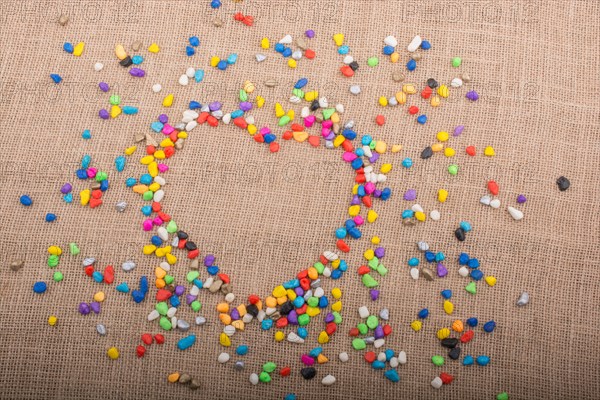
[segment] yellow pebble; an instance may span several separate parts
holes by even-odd
[[[430,100],[430,105],[433,107],[437,107],[441,104],[441,100],[439,96],[432,96]]]
[[[454,307],[453,303],[448,300],[446,300],[443,305],[444,311],[449,315],[453,313]]]
[[[158,174],[158,164],[154,161],[150,163],[147,168],[148,169],[148,173],[153,177],[156,177]]]
[[[444,189],[439,189],[438,192],[438,200],[441,204],[442,203],[446,202],[448,195],[448,191]]]
[[[316,307],[307,307],[306,312],[306,314],[312,317],[316,316],[320,314],[320,308]]]
[[[392,153],[396,153],[402,150],[402,145],[396,144],[392,146],[391,151]]]
[[[449,88],[445,85],[440,85],[437,90],[438,95],[442,97],[443,98],[448,98],[449,96]]]
[[[389,173],[392,169],[392,164],[386,163],[381,166],[380,171],[381,173],[385,174]]]
[[[288,110],[286,114],[290,119],[292,121],[293,121],[295,116],[295,111],[293,109],[289,109],[291,110]]]
[[[99,303],[104,301],[105,299],[105,293],[101,291],[100,291],[96,293],[95,293],[93,297],[94,300]]]
[[[171,106],[173,103],[174,98],[173,94],[170,94],[164,98],[163,101],[163,106],[166,107],[171,107]]]
[[[318,343],[323,344],[328,343],[330,339],[328,334],[324,331],[321,331],[318,337]]]
[[[437,140],[444,142],[448,140],[449,138],[449,136],[448,132],[444,131],[441,131],[437,133]]]
[[[331,290],[332,296],[336,299],[340,299],[342,297],[342,293],[341,289],[336,287]]]
[[[263,107],[265,103],[265,99],[261,96],[256,96],[256,103],[258,108],[262,108]]]
[[[375,151],[380,154],[384,154],[387,150],[387,144],[384,142],[380,140],[376,142]]]
[[[177,261],[177,257],[169,253],[167,253],[165,257],[168,264],[170,265],[174,265]]]
[[[335,112],[331,115],[330,120],[334,123],[338,123],[342,120],[337,112]]]
[[[167,378],[170,383],[174,383],[178,382],[179,378],[180,378],[180,374],[177,372],[173,372],[175,373],[169,374]]]
[[[417,220],[421,222],[425,221],[426,220],[426,216],[424,212],[418,211],[414,213],[414,215]]]
[[[453,148],[449,147],[448,147],[444,149],[444,155],[447,157],[453,157],[455,154],[455,150]]]
[[[405,104],[407,100],[407,96],[405,92],[400,91],[395,94],[396,101],[397,99],[398,104],[403,105]]]
[[[149,255],[155,252],[156,250],[156,246],[154,245],[145,245],[143,248],[143,254],[148,255]]]
[[[231,345],[231,341],[228,335],[223,332],[220,335],[220,344],[225,347],[230,347]]]
[[[154,53],[158,53],[160,51],[160,47],[155,43],[153,43],[149,46],[148,50],[149,52]]]
[[[334,147],[338,147],[345,141],[345,137],[342,135],[340,134],[336,136],[334,140]]]
[[[216,56],[212,56],[210,60],[210,64],[212,67],[216,67],[219,62],[220,62],[220,58]]]
[[[89,203],[91,195],[91,191],[89,189],[85,189],[80,192],[80,199],[81,205],[85,206],[86,205]]]
[[[340,301],[336,301],[338,302],[333,303],[331,307],[333,312],[334,311],[340,312],[342,308],[342,302]]]
[[[290,58],[287,63],[290,68],[295,69],[297,66],[297,61],[294,59]]]
[[[369,210],[367,216],[367,220],[370,224],[371,223],[375,222],[378,217],[378,214],[373,210]]]
[[[355,195],[358,193],[358,189],[360,185],[359,184],[355,184],[352,189],[352,194]]]
[[[284,340],[285,339],[285,335],[283,331],[277,331],[274,336],[275,341],[280,342]]]
[[[118,43],[115,47],[115,53],[118,59],[121,60],[125,59],[127,56],[127,54],[125,50],[123,45],[119,44]]]
[[[115,360],[119,358],[119,352],[117,348],[116,347],[112,347],[108,349],[107,354],[109,358]]]
[[[311,102],[317,99],[318,97],[318,91],[308,91],[307,93],[306,91],[304,98],[306,101]]]
[[[57,322],[57,317],[53,315],[50,315],[48,319],[48,323],[50,326],[54,326]]]
[[[243,90],[247,93],[249,94],[255,91],[255,86],[251,81],[247,80],[246,80],[243,85]]]
[[[280,103],[276,103],[275,106],[275,114],[277,118],[279,118],[285,115],[285,112],[283,108]]]
[[[351,205],[348,210],[348,214],[352,217],[353,217],[357,216],[360,212],[360,205]]]
[[[364,258],[367,260],[372,260],[375,255],[373,250],[371,249],[367,249],[363,254]]]
[[[399,53],[395,52],[390,55],[390,60],[392,63],[396,63],[398,62],[400,57]]]
[[[127,155],[131,155],[137,150],[137,146],[132,146],[125,149],[124,153]]]
[[[338,47],[343,45],[344,37],[344,35],[340,33],[333,35],[333,39],[335,43]]]
[[[49,254],[54,255],[60,256],[62,253],[62,249],[58,246],[56,246],[52,245],[54,246],[49,246],[47,250]]]
[[[403,85],[402,90],[404,93],[409,94],[415,94],[417,91],[415,84],[411,83],[407,83]]]
[[[156,150],[153,155],[155,159],[157,159],[161,160],[166,158],[166,155],[164,151],[162,150]]]
[[[438,152],[442,150],[443,148],[443,144],[441,143],[434,143],[431,147],[433,152]]]
[[[295,291],[291,289],[287,289],[286,291],[287,295],[287,298],[292,301],[294,301],[296,299],[297,295]]]
[[[379,97],[378,101],[380,105],[384,107],[388,105],[388,101],[386,97],[384,96],[380,96],[382,97]]]
[[[114,104],[111,108],[110,115],[113,119],[119,116],[122,112],[121,108],[119,106],[115,105]]]
[[[240,316],[241,317],[243,317],[247,312],[246,308],[244,304],[240,304],[236,309],[237,309]]]
[[[177,135],[178,138],[186,139],[188,136],[187,132],[183,131],[180,131]]]
[[[261,47],[264,49],[269,49],[270,47],[270,42],[268,38],[266,37],[264,37],[261,41]]]
[[[276,298],[286,296],[286,290],[281,284],[273,289],[272,295]]]
[[[250,124],[247,126],[247,130],[250,135],[252,135],[256,134],[257,130],[258,130],[256,126],[252,124]]]
[[[174,146],[174,144],[172,140],[168,137],[166,138],[160,142],[160,147],[167,147]]]
[[[464,328],[463,322],[460,320],[455,320],[452,325],[452,329],[457,332],[463,332]]]
[[[73,55],[77,57],[81,56],[84,50],[85,44],[84,42],[80,42],[74,47],[73,51]]]
[[[232,321],[231,324],[233,326],[237,329],[235,330],[243,331],[245,327],[245,323],[241,320],[234,320],[236,321]]]
[[[495,286],[497,279],[493,276],[488,276],[486,277],[485,278],[485,282],[491,287]]]
[[[317,361],[319,364],[323,364],[329,361],[327,357],[321,353],[317,357]]]
[[[337,269],[339,266],[341,261],[342,260],[339,259],[335,260],[331,262],[332,268]]]
[[[420,331],[422,328],[422,322],[418,320],[413,320],[410,325],[412,329],[416,332]]]
[[[371,243],[374,243],[372,244],[378,245],[380,242],[380,238],[377,236],[373,236],[371,239]]]
[[[150,155],[146,155],[148,156],[145,156],[140,159],[140,163],[144,165],[148,165],[152,162],[154,161],[154,156]]]
[[[437,331],[437,336],[439,340],[442,340],[450,336],[450,330],[447,328],[443,328]]]
[[[493,148],[494,147],[488,146],[484,149],[484,155],[491,157],[495,155],[495,152]]]

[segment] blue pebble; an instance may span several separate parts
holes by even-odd
[[[431,45],[429,41],[423,40],[420,47],[424,50],[429,50],[431,47]]]
[[[200,69],[195,71],[194,78],[196,82],[197,83],[201,83],[204,78],[205,73],[204,70]],[[198,108],[200,108],[199,106]]]
[[[382,49],[384,55],[392,55],[390,54],[394,53],[395,49],[394,47],[387,45],[383,47],[383,51]]]
[[[188,336],[183,338],[178,341],[177,346],[179,350],[185,350],[189,348],[195,344],[196,340],[196,336],[194,335],[190,335]]]
[[[220,60],[217,65],[217,68],[220,70],[225,70],[227,68],[228,64],[226,60]]]
[[[143,63],[144,59],[141,55],[136,55],[132,57],[132,61],[134,65],[139,65]]]
[[[150,126],[153,131],[157,133],[161,132],[161,131],[164,127],[164,126],[161,122],[157,121],[153,121],[155,122],[152,122],[151,126]]]
[[[460,265],[465,265],[468,263],[469,259],[469,255],[465,253],[461,253],[459,256],[458,261]]]
[[[463,360],[462,364],[465,366],[468,366],[473,365],[474,361],[473,357],[470,355],[466,355]]]
[[[470,277],[476,281],[480,281],[483,277],[483,273],[482,271],[478,269],[475,269],[470,272]]]
[[[465,232],[468,232],[472,230],[472,227],[470,223],[466,221],[461,221],[459,225]]]
[[[181,303],[181,302],[178,296],[172,295],[169,300],[172,307],[178,308]]]
[[[412,167],[413,163],[412,159],[410,158],[405,158],[402,162],[402,166],[406,168],[408,168]]]
[[[222,4],[220,0],[212,0],[210,4],[213,9],[217,9],[221,7]]]
[[[299,327],[297,330],[297,335],[302,338],[305,339],[307,338],[308,334],[308,333],[307,329],[303,327]]]
[[[151,243],[156,246],[161,246],[163,244],[163,240],[158,236],[154,235],[151,239]]]
[[[362,237],[362,235],[361,231],[357,228],[352,228],[348,230],[348,234],[354,239],[358,239]]]
[[[368,146],[372,141],[372,137],[369,135],[364,135],[363,137],[362,135],[361,141],[362,145],[366,145]]]
[[[209,266],[208,268],[207,266],[207,271],[209,274],[214,276],[215,275],[219,272],[219,267],[217,266]]]
[[[421,115],[417,118],[417,122],[422,125],[426,123],[427,121],[427,116],[425,115]]]
[[[238,56],[236,53],[233,53],[229,55],[227,59],[227,63],[231,65],[235,64],[237,62]]]
[[[422,319],[428,318],[429,312],[427,308],[423,308],[425,309],[420,310],[418,314],[418,317]]]
[[[186,55],[191,57],[192,56],[195,54],[195,50],[194,47],[188,46],[186,46]]]
[[[239,345],[236,349],[236,354],[242,356],[246,355],[248,352],[248,346],[246,345]]]
[[[82,134],[82,138],[87,140],[91,139],[91,131],[87,129],[85,130],[84,130]]]
[[[328,298],[326,296],[322,296],[319,300],[318,307],[321,308],[326,308],[328,306],[329,302]]]
[[[309,356],[313,358],[315,358],[319,356],[322,352],[322,347],[316,347],[310,350],[312,351],[309,352]]]
[[[412,218],[414,215],[414,211],[410,209],[406,209],[405,211],[404,209],[401,215],[401,216],[403,219],[408,218]]]
[[[384,353],[385,353],[386,357],[386,361],[388,361],[392,358],[394,357],[395,353],[392,349],[386,349]]]
[[[285,47],[283,44],[279,43],[277,43],[274,47],[275,51],[281,53],[284,51]]]
[[[495,321],[491,320],[484,324],[483,328],[485,332],[489,333],[493,332],[496,326],[496,325]]]
[[[364,155],[364,150],[361,148],[359,148],[355,150],[355,154],[359,157],[363,157]]]
[[[73,53],[74,49],[74,47],[72,43],[66,42],[63,45],[63,50],[68,53],[71,54]]]
[[[62,77],[60,75],[56,74],[51,74],[50,76],[53,81],[57,84],[61,82],[62,81]]]
[[[345,225],[346,229],[350,229],[356,227],[356,224],[353,219],[348,219],[345,221]]]
[[[476,360],[477,364],[481,366],[486,366],[489,364],[490,360],[491,359],[487,356],[483,355],[479,356],[478,356]]]
[[[100,183],[100,190],[104,192],[107,190],[108,190],[109,184],[109,183],[108,179],[104,180]]]
[[[472,318],[468,318],[466,322],[471,327],[476,327],[478,324],[478,319],[475,317],[470,317]]]
[[[115,165],[118,172],[122,172],[124,170],[126,162],[126,158],[123,156],[119,156],[115,158]]]
[[[334,269],[331,274],[331,278],[335,280],[341,278],[343,271],[342,271],[338,268],[339,269]]]
[[[390,188],[384,188],[382,191],[380,198],[380,199],[384,201],[389,199],[391,195],[392,192]]]
[[[137,290],[133,290],[132,293],[132,297],[135,303],[140,303],[144,300],[145,296],[141,291]]]
[[[23,195],[20,197],[20,201],[22,205],[27,206],[31,206],[32,204],[32,199],[27,195]]]
[[[381,361],[377,360],[375,360],[371,365],[373,369],[377,369],[377,370],[386,368],[385,367],[385,363]]]
[[[200,45],[200,41],[198,37],[197,36],[193,36],[189,38],[189,44],[192,46],[196,47]]]
[[[398,373],[396,369],[391,369],[386,371],[385,370],[384,376],[389,380],[393,382],[399,382],[400,378]]]
[[[276,135],[271,133],[270,134],[266,134],[263,138],[265,143],[268,144],[269,144],[275,141],[276,139]]]
[[[359,185],[357,191],[357,195],[361,197],[365,196],[366,194],[366,190],[364,186],[363,185]]]
[[[362,159],[360,158],[355,158],[351,163],[352,168],[356,170],[357,170],[363,166],[364,164]]]
[[[292,55],[292,51],[291,48],[287,48],[287,47],[283,50],[282,55],[282,56],[287,58],[288,57]]]
[[[123,106],[122,110],[125,115],[133,115],[137,114],[139,110],[137,107],[129,106]]]
[[[443,252],[437,252],[435,256],[435,260],[436,262],[440,262],[445,260],[445,256]]]
[[[348,54],[350,50],[348,46],[344,45],[343,45],[339,47],[338,48],[338,54],[343,55],[344,55]]]
[[[86,154],[82,157],[81,164],[82,168],[88,168],[90,165],[92,158],[91,160],[91,156]]]
[[[284,400],[297,400],[297,396],[296,395],[292,393],[288,393],[284,398]]]
[[[63,196],[63,200],[67,203],[71,203],[73,200],[73,194],[71,193],[69,193]]]
[[[200,109],[202,106],[202,104],[196,101],[190,101],[189,105],[189,109],[191,110]],[[198,71],[199,70],[195,71],[198,72]]]
[[[294,86],[295,89],[302,89],[308,83],[308,79],[306,78],[302,78],[298,80]]]
[[[412,258],[408,260],[408,265],[412,267],[415,267],[419,265],[419,259],[415,257]]]
[[[417,65],[416,61],[414,59],[410,59],[407,63],[406,66],[407,70],[410,71],[414,71],[416,69]]]
[[[342,131],[342,135],[349,140],[353,140],[355,139],[357,135],[356,132],[353,131],[349,129],[345,129]]]
[[[56,220],[57,216],[55,214],[51,213],[47,213],[45,217],[46,222],[52,222]]]
[[[449,289],[444,289],[446,290],[442,290],[441,293],[442,297],[446,299],[450,299],[452,296],[452,291]]]
[[[122,293],[128,293],[130,289],[129,288],[126,282],[124,282],[116,286],[116,290]]]
[[[149,289],[149,286],[148,279],[146,276],[142,276],[140,279],[139,285],[140,287],[140,291],[145,294],[147,294]]]
[[[273,324],[273,320],[269,319],[264,319],[261,323],[261,329],[266,330],[268,330],[272,328]]]
[[[87,173],[85,169],[78,169],[76,172],[76,174],[77,178],[83,180],[87,179]]]
[[[345,238],[347,234],[347,232],[345,228],[338,228],[335,232],[335,234],[336,238],[341,239]]]
[[[92,274],[92,278],[93,278],[95,282],[100,283],[104,280],[103,274],[99,271],[94,271]]]
[[[140,183],[146,185],[148,185],[152,183],[153,179],[153,177],[149,174],[144,174],[140,176]]]
[[[470,268],[475,269],[479,267],[480,265],[479,261],[477,258],[473,258],[468,260],[467,264]]]
[[[46,291],[47,289],[47,285],[45,282],[39,281],[33,285],[33,291],[36,293],[40,294]]]
[[[430,251],[426,251],[424,254],[426,260],[431,263],[435,261],[435,255],[434,253]]]

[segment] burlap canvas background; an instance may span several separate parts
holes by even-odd
[[[506,390],[513,399],[591,399],[599,397],[600,317],[600,217],[598,212],[600,152],[599,62],[600,10],[598,1],[299,1],[223,1],[223,7],[215,12],[206,1],[1,1],[0,118],[2,124],[0,190],[0,398],[110,398],[281,398],[292,391],[302,398],[434,398],[489,399]],[[277,344],[254,324],[233,337],[234,344],[250,344],[244,373],[217,363],[219,325],[214,307],[221,297],[202,294],[207,326],[192,329],[199,337],[196,346],[182,353],[174,347],[182,332],[169,333],[164,346],[151,346],[142,360],[133,356],[141,333],[161,331],[145,319],[153,304],[150,298],[138,305],[109,287],[101,315],[80,316],[76,306],[101,288],[82,273],[81,257],[94,255],[101,266],[116,265],[116,280],[135,286],[141,274],[152,278],[156,260],[140,253],[149,236],[141,231],[140,199],[124,186],[124,178],[141,174],[137,150],[124,173],[116,173],[113,160],[163,111],[162,96],[174,92],[176,102],[166,113],[176,122],[191,98],[204,103],[220,99],[230,111],[244,79],[253,80],[268,106],[254,113],[259,123],[274,126],[273,102],[287,103],[292,83],[302,76],[332,102],[346,105],[345,120],[354,118],[358,132],[405,146],[401,154],[384,156],[395,168],[387,180],[395,194],[389,202],[375,204],[381,219],[363,230],[365,239],[378,234],[387,252],[384,262],[391,272],[381,280],[382,297],[374,304],[352,271],[336,283],[344,290],[344,322],[324,351],[332,361],[318,368],[318,380],[305,381],[298,376],[300,352],[311,348],[322,323],[311,323],[311,340],[304,345]],[[234,279],[233,288],[241,302],[250,292],[265,296],[271,288],[314,262],[322,251],[334,247],[333,232],[345,218],[353,174],[339,162],[340,152],[285,141],[276,156],[234,126],[195,129],[181,152],[170,160],[164,207],[198,244],[203,254],[215,252],[220,267]],[[474,105],[464,100],[465,88],[455,91],[444,107],[427,111],[431,121],[420,127],[400,108],[380,110],[376,98],[393,95],[400,86],[391,80],[392,71],[404,69],[406,54],[396,66],[380,53],[384,36],[395,34],[402,48],[418,33],[434,44],[409,79],[420,84],[430,76],[447,83],[457,74],[448,61],[455,55],[464,59],[460,72],[468,72],[482,99]],[[408,352],[408,364],[399,368],[401,382],[392,385],[352,350],[346,332],[358,322],[357,306],[365,304],[374,312],[388,306],[395,333],[385,346]],[[480,333],[464,354],[488,354],[493,362],[485,368],[449,362],[442,368],[458,378],[438,392],[429,383],[440,371],[429,358],[443,352],[433,334],[440,327],[476,315],[482,322],[493,318],[499,326],[491,336]],[[91,154],[94,166],[109,172],[111,187],[101,208],[93,210],[62,202],[58,188],[66,181],[75,182],[74,172],[83,154]],[[316,60],[302,60],[294,71],[273,50],[265,51],[269,58],[259,66],[254,58],[264,35],[274,43],[286,34],[297,37],[310,28],[317,32],[309,44],[317,53]],[[413,282],[408,275],[406,260],[415,255],[418,239],[448,254],[451,273],[445,280]],[[439,130],[450,130],[460,123],[466,126],[463,136],[451,140],[461,169],[457,178],[445,172],[450,161],[441,155],[422,163],[417,156]],[[463,250],[480,259],[484,271],[499,278],[495,289],[480,283],[477,296],[466,295],[454,260]],[[66,249],[72,240],[80,244],[81,256],[64,255],[59,266],[66,279],[40,297],[30,290],[36,280],[52,280],[45,262],[47,245],[56,244]],[[123,43],[129,51],[134,40],[143,41],[147,78],[133,79],[114,61],[114,44]],[[427,210],[439,207],[442,220],[404,228],[399,214],[409,205],[400,197],[407,188],[418,189],[418,201]],[[98,109],[108,106],[108,96],[96,89],[98,81],[108,82],[125,104],[140,106],[140,115],[102,122],[97,116]],[[361,67],[352,81],[338,75],[341,62],[330,36],[341,31]],[[251,387],[247,376],[268,360],[294,368],[294,376]],[[488,179],[499,181],[503,206],[499,211],[478,204]],[[196,376],[204,385],[197,391],[165,382],[167,374],[176,370]],[[176,81],[189,65],[207,70],[204,83],[180,87]],[[524,221],[514,222],[504,209],[522,192],[528,197]],[[237,52],[240,61],[223,73],[207,66],[211,55],[224,56]],[[422,332],[414,334],[408,325],[423,306],[433,311]],[[442,314],[440,291],[446,287],[454,290],[455,316]],[[475,226],[464,243],[458,243],[451,233],[463,218]],[[466,158],[463,147],[472,144],[480,150],[492,144],[498,156]],[[76,59],[61,50],[63,41],[87,43],[83,57]],[[359,265],[368,240],[362,239],[347,258],[353,271]],[[202,40],[196,57],[185,57],[186,39],[195,34]],[[247,27],[231,18],[237,10],[256,17],[255,27]],[[559,192],[554,181],[562,174],[571,179],[571,190]],[[519,309],[514,303],[524,289],[531,294],[531,304]],[[126,275],[118,266],[127,259],[137,260],[138,268]],[[435,193],[442,186],[451,192],[444,205],[436,204]],[[16,257],[27,260],[23,270],[13,273],[7,266]],[[32,195],[35,204],[26,210],[17,201],[23,192]],[[338,378],[334,386],[324,387],[317,381],[330,372]],[[112,362],[105,353],[114,344],[123,356]],[[130,205],[124,214],[117,214],[112,206],[121,199]],[[65,80],[58,87],[49,81],[49,73],[60,73]],[[418,162],[408,171],[399,164],[408,155]],[[349,351],[351,362],[342,365],[336,358],[340,351]],[[361,96],[348,95],[350,82],[362,86]],[[188,264],[180,262],[173,273],[182,280]],[[154,41],[163,49],[156,56],[144,50]],[[377,128],[372,119],[382,111],[388,122]],[[55,23],[62,12],[72,19],[65,28]],[[368,68],[366,58],[379,54],[380,66]],[[97,323],[106,324],[108,335],[101,338],[94,329]],[[60,218],[52,224],[44,222],[45,212],[55,212]],[[270,90],[261,83],[271,77],[281,84]],[[60,323],[49,328],[46,319],[57,314]],[[210,23],[218,15],[226,22],[220,29]],[[155,95],[149,88],[161,82],[164,92]],[[92,130],[92,140],[81,140],[84,128]],[[92,69],[97,60],[106,65],[99,74]],[[186,309],[181,316],[192,322],[194,316]],[[77,180],[75,193],[88,186]]]

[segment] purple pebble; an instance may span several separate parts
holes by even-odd
[[[464,129],[464,127],[463,125],[459,125],[454,129],[453,136],[457,136],[461,135]]]
[[[383,327],[380,325],[379,325],[375,328],[374,333],[374,337],[377,339],[383,338],[385,336],[384,334]]]
[[[306,37],[310,38],[314,38],[315,37],[315,33],[314,30],[311,29],[306,31],[305,32]]]
[[[196,296],[189,294],[187,295],[186,296],[186,304],[190,305],[190,304],[196,300],[197,296]]]
[[[252,103],[248,102],[241,102],[239,105],[239,107],[241,110],[245,112],[251,110],[252,108]]]
[[[216,111],[221,109],[222,104],[220,102],[216,101],[209,104],[209,110],[212,111]]]
[[[60,190],[62,194],[66,194],[70,193],[72,189],[72,185],[71,184],[67,182],[62,186],[61,190]]]
[[[381,190],[377,189],[375,189],[374,193],[373,191],[373,195],[375,198],[379,198],[381,196],[382,192]]]
[[[79,312],[83,315],[86,315],[90,313],[90,307],[87,303],[83,302],[81,303],[80,303],[78,308]]]
[[[238,320],[240,319],[240,315],[239,312],[237,308],[235,308],[231,311],[230,316],[232,319],[233,320]]]
[[[524,195],[520,194],[517,198],[517,202],[520,204],[525,203],[527,199],[526,198]]]
[[[109,112],[105,109],[101,109],[99,112],[99,117],[103,119],[108,119],[109,117]]]
[[[468,93],[466,95],[467,99],[468,99],[472,101],[477,101],[479,98],[479,96],[477,92],[473,90],[473,91],[466,92]]]
[[[351,205],[360,205],[360,200],[358,195],[354,195],[351,202]]]
[[[372,157],[369,158],[370,163],[374,163],[378,160],[380,155],[378,154],[380,153],[374,153],[373,152]]]
[[[332,313],[328,313],[325,318],[324,321],[326,323],[328,323],[333,322],[335,318],[333,314]]]
[[[446,267],[440,262],[437,265],[437,275],[440,277],[445,277],[448,273],[448,271]]]
[[[405,192],[404,196],[404,200],[410,201],[414,201],[417,197],[417,193],[415,189],[409,189]]]
[[[384,257],[385,255],[385,249],[382,247],[378,247],[374,252],[376,257],[380,259]]]
[[[304,290],[300,287],[296,287],[294,290],[297,296],[303,296],[304,294]]]
[[[104,92],[107,92],[111,89],[110,88],[108,84],[104,82],[100,82],[99,84],[99,88]]]
[[[298,324],[298,316],[296,311],[294,310],[292,310],[287,316],[287,317],[289,324],[296,325]]]
[[[181,285],[177,285],[174,291],[176,296],[180,296],[184,294],[185,292],[185,287]]]
[[[96,314],[99,314],[100,312],[100,303],[96,302],[92,302],[91,304],[90,302],[90,307],[92,311]]]
[[[370,292],[370,296],[372,300],[372,301],[376,301],[378,298],[380,293],[379,290],[375,289],[371,289]]]
[[[207,254],[204,259],[204,264],[207,268],[208,267],[213,265],[215,260],[215,256],[211,254]]]
[[[141,69],[137,68],[133,68],[129,70],[130,75],[134,76],[135,77],[144,77],[145,75],[145,71]]]
[[[166,124],[168,121],[168,116],[165,114],[160,114],[158,118],[159,122],[163,123],[161,124]]]
[[[332,131],[330,131],[325,137],[324,135],[324,139],[327,140],[333,140],[335,137],[335,133]]]

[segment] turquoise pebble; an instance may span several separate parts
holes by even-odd
[[[126,162],[126,158],[123,156],[117,156],[115,160],[115,164],[117,171],[121,172],[124,170]]]
[[[123,113],[127,115],[133,115],[137,114],[139,110],[137,107],[129,106],[124,106],[122,109]]]
[[[161,122],[157,121],[154,121],[151,125],[151,129],[155,132],[159,133],[164,127],[164,126]]]
[[[473,357],[469,355],[466,355],[463,360],[463,364],[464,366],[468,366],[473,365],[474,361]]]
[[[284,400],[297,400],[297,396],[295,394],[291,393],[287,394],[284,398]]]
[[[385,363],[381,361],[377,360],[375,360],[371,365],[373,369],[384,369],[385,367]]]
[[[132,60],[133,64],[137,65],[141,64],[144,60],[144,58],[143,57],[139,55],[136,55],[132,57]]]
[[[408,168],[410,168],[413,164],[413,162],[411,158],[405,158],[402,162],[403,167]]]
[[[227,59],[227,63],[231,65],[235,64],[238,58],[238,55],[234,53],[232,54],[230,54]]]
[[[479,356],[478,356],[476,360],[477,364],[481,366],[485,366],[489,364],[490,360],[491,359],[487,356],[483,355]]]
[[[264,319],[261,323],[261,329],[266,330],[268,330],[272,328],[273,324],[273,320],[269,319]]]
[[[397,371],[398,370],[392,369],[385,371],[384,376],[389,380],[393,382],[397,382],[401,379],[400,378]]]
[[[130,177],[126,179],[126,185],[127,187],[131,187],[135,185],[137,182],[136,178]]]
[[[83,131],[82,136],[83,139],[91,139],[91,134],[90,130],[87,130],[87,129]]]
[[[196,341],[196,336],[194,335],[190,335],[188,336],[183,338],[178,341],[177,346],[180,350],[185,350],[192,346]]]
[[[306,339],[308,335],[308,332],[306,328],[300,327],[299,329],[298,327],[297,334],[298,336],[304,339]],[[299,296],[298,298],[300,298]]]
[[[202,81],[204,78],[205,73],[204,70],[200,69],[198,70],[196,70],[194,76],[195,81],[198,83],[202,82]]]
[[[246,355],[248,352],[248,346],[244,345],[239,345],[236,349],[236,354],[240,355],[241,356]]]
[[[309,356],[315,358],[319,356],[322,352],[322,347],[318,347],[314,348],[309,352]]]
[[[150,205],[145,205],[141,207],[141,211],[145,216],[149,216],[153,213],[152,208]]]
[[[129,288],[126,282],[124,282],[116,286],[116,290],[119,292],[124,293],[128,293],[130,289]]]
[[[472,230],[472,227],[470,223],[466,221],[461,221],[460,223],[460,227],[466,232],[468,232]]]
[[[73,197],[72,193],[69,193],[63,196],[63,200],[67,203],[71,203],[73,201]]]
[[[82,157],[81,164],[82,168],[86,169],[87,168],[88,168],[91,162],[91,156],[87,155],[85,155]]]
[[[419,265],[419,259],[414,257],[408,260],[408,265],[412,267],[415,267]]]

